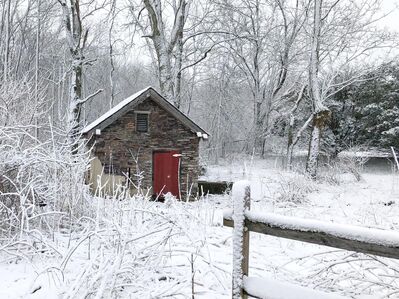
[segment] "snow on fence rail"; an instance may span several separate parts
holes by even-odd
[[[234,184],[232,189],[233,197],[233,210],[225,211],[223,219],[224,226],[233,227],[233,275],[232,298],[245,298],[249,295],[259,298],[276,298],[273,294],[273,286],[270,280],[264,282],[264,291],[256,287],[260,282],[254,283],[254,278],[248,278],[249,258],[249,235],[250,231],[278,237],[358,252],[391,258],[399,259],[399,232],[332,223],[285,216],[269,213],[257,213],[250,210],[250,186],[248,181],[241,181]],[[279,298],[299,298],[297,292],[303,292],[303,288],[287,284],[286,290],[291,289],[296,291],[290,292],[295,297],[290,297],[288,292],[284,297],[280,292]],[[315,298],[342,298],[335,295],[313,291]],[[304,298],[310,298],[308,293]],[[275,282],[276,286],[282,282]]]

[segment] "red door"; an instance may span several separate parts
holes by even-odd
[[[153,157],[153,183],[154,193],[157,195],[161,195],[165,194],[169,192],[178,198],[180,193],[179,187],[180,153],[177,151],[167,151],[163,152],[154,152]]]

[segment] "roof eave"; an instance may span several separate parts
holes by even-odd
[[[199,132],[208,136],[210,135],[176,107],[166,99],[151,86],[146,88],[127,98],[84,128],[83,128],[81,132],[82,136],[89,135],[93,135],[94,131],[100,126],[101,130],[107,127],[115,121],[114,119],[118,118],[125,108],[133,103],[132,108],[133,108],[146,99],[150,94],[145,95],[145,99],[143,96],[146,92],[150,92],[157,103],[166,110],[179,120],[188,128],[195,134]],[[110,112],[118,106],[118,105],[122,105],[111,114]],[[126,101],[126,103],[120,104]],[[132,98],[128,101],[126,100]],[[130,97],[134,96],[134,98]]]

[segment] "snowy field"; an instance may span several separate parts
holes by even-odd
[[[36,233],[37,243],[31,237],[30,242],[10,244],[2,250],[0,270],[0,298],[188,298],[194,293],[195,298],[228,298],[231,294],[232,248],[232,229],[221,226],[223,210],[231,207],[231,196],[227,195],[207,195],[198,202],[186,203],[168,199],[165,204],[150,202],[139,197],[126,200],[111,200],[95,199],[96,210],[93,216],[80,219],[73,227],[62,227],[50,237]],[[399,176],[391,173],[381,174],[364,173],[359,183],[351,174],[330,172],[319,182],[310,181],[300,174],[282,172],[273,161],[242,157],[223,161],[219,166],[208,166],[203,179],[230,181],[250,180],[252,196],[251,210],[376,228],[399,230]],[[355,298],[399,298],[399,261],[282,239],[251,233],[250,252],[250,275],[294,283],[298,285]]]

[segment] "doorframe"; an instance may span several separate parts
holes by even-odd
[[[182,150],[180,149],[156,149],[152,151],[152,158],[151,162],[152,174],[152,184],[153,194],[155,194],[154,185],[154,179],[155,175],[154,166],[154,155],[157,153],[167,153],[173,151],[177,152],[178,154],[182,155]],[[179,160],[178,167],[178,175],[177,173],[178,184],[179,200],[181,200],[181,181],[180,183],[181,175],[181,163],[182,157],[181,155]]]

